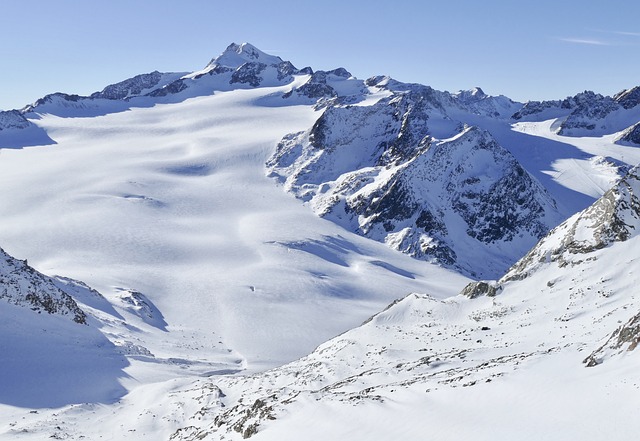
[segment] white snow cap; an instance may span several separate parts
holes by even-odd
[[[247,42],[241,44],[231,43],[222,54],[212,60],[207,67],[214,65],[227,66],[225,67],[237,68],[247,62],[258,62],[270,65],[278,64],[284,61],[279,57],[267,54]]]

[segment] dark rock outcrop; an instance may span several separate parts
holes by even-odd
[[[482,296],[487,296],[492,297],[497,294],[497,290],[495,286],[486,282],[480,281],[470,283],[462,290],[460,294],[469,298],[472,299]]]
[[[28,308],[38,313],[42,312],[70,317],[75,323],[86,324],[86,315],[79,307],[73,298],[58,288],[50,278],[38,272],[28,265],[26,261],[17,260],[9,255],[0,248],[0,298],[14,305]]]

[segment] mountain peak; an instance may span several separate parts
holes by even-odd
[[[247,62],[257,62],[272,65],[281,63],[284,61],[279,57],[267,54],[251,44],[246,42],[241,44],[231,43],[222,54],[212,60],[207,67],[215,65],[235,68],[239,67]]]
[[[473,102],[481,100],[488,97],[480,87],[475,87],[469,90],[461,90],[454,95],[457,96],[460,101],[464,102]]]

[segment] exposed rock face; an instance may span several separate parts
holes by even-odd
[[[528,254],[509,270],[502,281],[521,279],[526,277],[541,265],[550,262],[557,262],[561,266],[578,264],[587,258],[586,254],[605,247],[614,242],[626,241],[640,232],[640,181],[639,168],[634,168],[612,188],[608,191],[589,208],[575,215],[550,232],[548,236],[539,242]]]
[[[340,97],[341,95],[344,99],[345,94],[336,89],[338,85],[351,78],[351,74],[343,68],[339,68],[331,71],[318,71],[314,72],[309,69],[305,72],[311,75],[308,81],[302,85],[286,93],[283,98],[287,99],[293,96],[307,98],[312,101],[316,101],[321,105],[323,100]],[[356,88],[356,92],[364,93],[363,81],[355,80],[351,82],[360,84]]]
[[[44,312],[57,315],[68,316],[75,322],[81,324],[86,324],[86,315],[78,306],[73,298],[58,288],[51,279],[28,266],[26,262],[18,260],[8,255],[4,250],[0,249],[0,298],[15,305],[29,308],[38,313]]]
[[[492,297],[496,295],[497,291],[495,286],[486,282],[480,281],[470,283],[462,290],[460,294],[464,296],[468,297],[472,299],[482,296],[487,296]]]
[[[248,84],[253,87],[257,87],[261,84],[262,79],[260,75],[266,69],[267,65],[263,63],[245,63],[232,73],[230,84],[237,83],[244,84]]]
[[[614,331],[604,345],[599,348],[587,357],[583,362],[589,367],[593,367],[602,363],[609,358],[623,353],[627,351],[631,351],[635,350],[640,342],[640,313],[638,313],[627,322]]]
[[[187,89],[188,87],[186,83],[182,80],[177,80],[161,88],[156,89],[148,94],[148,96],[155,97],[161,97],[169,95],[177,94]]]

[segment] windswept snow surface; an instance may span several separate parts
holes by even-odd
[[[149,426],[138,416],[153,403],[162,402],[172,388],[189,383],[188,377],[259,371],[286,363],[307,353],[322,342],[358,324],[392,300],[413,291],[437,290],[443,297],[456,293],[468,280],[461,275],[416,261],[320,219],[265,176],[264,163],[285,133],[311,125],[318,115],[314,108],[289,102],[284,106],[280,95],[292,86],[238,90],[88,118],[64,118],[44,113],[31,121],[53,138],[56,145],[3,151],[0,160],[0,242],[11,255],[28,258],[31,265],[45,274],[59,274],[81,280],[104,295],[108,303],[93,297],[80,285],[75,285],[76,298],[93,318],[74,335],[73,329],[55,327],[50,318],[22,310],[15,323],[4,321],[1,329],[7,352],[19,346],[38,354],[38,372],[45,382],[49,369],[63,374],[65,363],[77,364],[79,371],[96,374],[71,376],[42,388],[43,396],[21,397],[19,388],[0,394],[0,439],[10,439],[23,430],[14,424],[26,414],[34,424],[24,429],[24,439],[40,439],[59,434],[60,418],[52,427],[52,410],[32,415],[28,409],[63,406],[65,415],[75,414],[82,433],[130,439],[129,429],[137,430],[138,439],[161,439],[185,423],[178,415],[155,425],[150,415]],[[112,428],[115,409],[137,416],[122,421],[122,431]],[[105,387],[92,389],[90,384],[102,375]],[[84,353],[86,347],[103,347]],[[102,422],[90,427],[89,420]]]

